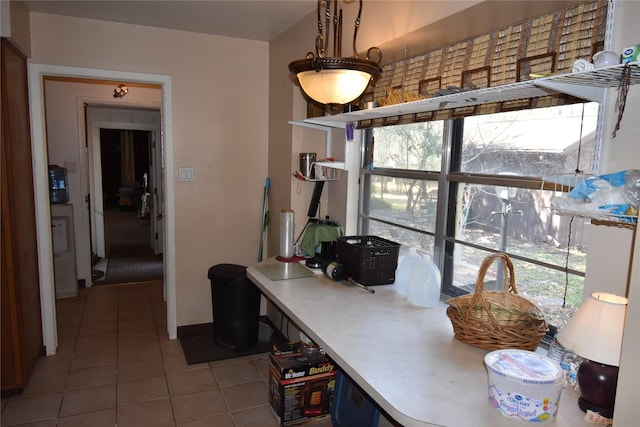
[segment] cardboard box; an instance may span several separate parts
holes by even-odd
[[[327,357],[322,355],[318,357],[310,358],[299,353],[289,354],[282,354],[272,353],[270,368],[270,403],[273,411],[281,426],[288,426],[302,423],[319,417],[323,417],[329,414],[335,386],[336,370],[335,364]]]

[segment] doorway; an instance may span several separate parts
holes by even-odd
[[[96,253],[92,253],[93,284],[135,283],[163,280],[163,259],[161,247],[157,242],[158,234],[153,230],[151,214],[153,200],[151,183],[156,181],[153,161],[154,132],[147,130],[101,128],[99,132],[104,226],[105,258],[98,257]],[[153,191],[157,191],[157,187],[153,185]]]
[[[162,145],[165,155],[162,161],[163,170],[172,171],[174,167],[173,152],[173,116],[171,86],[171,77],[164,75],[71,67],[45,64],[29,63],[29,95],[31,110],[31,123],[34,169],[34,176],[38,246],[38,262],[40,277],[41,309],[43,320],[44,345],[48,356],[56,354],[57,348],[56,314],[54,285],[53,254],[51,243],[51,224],[49,204],[49,182],[47,172],[48,159],[47,148],[47,132],[45,126],[45,101],[43,80],[51,76],[67,79],[76,79],[134,81],[146,84],[156,85],[161,88],[161,117]],[[162,215],[164,238],[163,242],[164,262],[164,294],[167,304],[167,331],[171,340],[177,337],[175,253],[174,186],[172,178],[162,183],[166,197],[165,210]],[[86,97],[74,97],[77,101],[77,110],[80,117]],[[112,96],[106,94],[98,97],[105,102]],[[85,166],[81,163],[83,176],[87,176]],[[86,263],[91,274],[91,262]]]

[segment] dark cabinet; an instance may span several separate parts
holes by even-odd
[[[21,53],[7,38],[1,38],[1,132],[0,172],[1,176],[0,201],[1,228],[0,249],[1,262],[0,269],[1,295],[1,375],[2,391],[23,389],[27,384],[35,363],[43,348],[40,301],[39,277],[31,144],[29,114],[26,58]]]

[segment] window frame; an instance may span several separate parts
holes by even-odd
[[[358,217],[358,231],[365,234],[370,221],[375,221],[394,227],[402,228],[433,237],[433,260],[440,269],[442,277],[442,295],[452,297],[467,293],[467,291],[454,285],[454,252],[457,244],[491,253],[501,252],[490,247],[478,245],[456,238],[456,221],[449,214],[457,210],[457,191],[461,183],[473,183],[485,185],[495,185],[532,190],[553,190],[552,184],[545,183],[543,177],[517,176],[508,175],[502,176],[488,174],[460,172],[464,139],[464,118],[443,119],[441,171],[412,170],[385,168],[371,168],[364,160],[360,170],[360,187]],[[436,181],[438,185],[438,199],[434,231],[423,230],[377,218],[368,214],[367,200],[369,195],[371,176],[382,176]],[[576,270],[566,265],[553,264],[513,253],[508,250],[506,252],[512,259],[584,278],[586,272]],[[372,128],[365,128],[363,134],[363,153],[370,153],[373,134]],[[596,155],[601,149],[601,139],[596,137]],[[602,104],[599,108],[597,128],[600,129]],[[598,155],[594,161],[596,169]]]

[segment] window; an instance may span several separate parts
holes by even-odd
[[[375,128],[365,131],[365,152],[373,161],[362,169],[360,226],[362,234],[374,234],[403,244],[403,250],[413,245],[421,253],[431,255],[443,272],[443,292],[450,296],[474,291],[478,268],[490,252],[506,252],[514,262],[517,290],[543,308],[551,325],[562,326],[581,302],[588,240],[587,228],[582,219],[552,215],[549,209],[552,193],[541,189],[546,177],[556,174],[594,173],[597,156],[595,137],[598,108],[596,102],[502,113],[452,120]],[[502,267],[494,264],[486,275],[485,289],[502,289]]]

